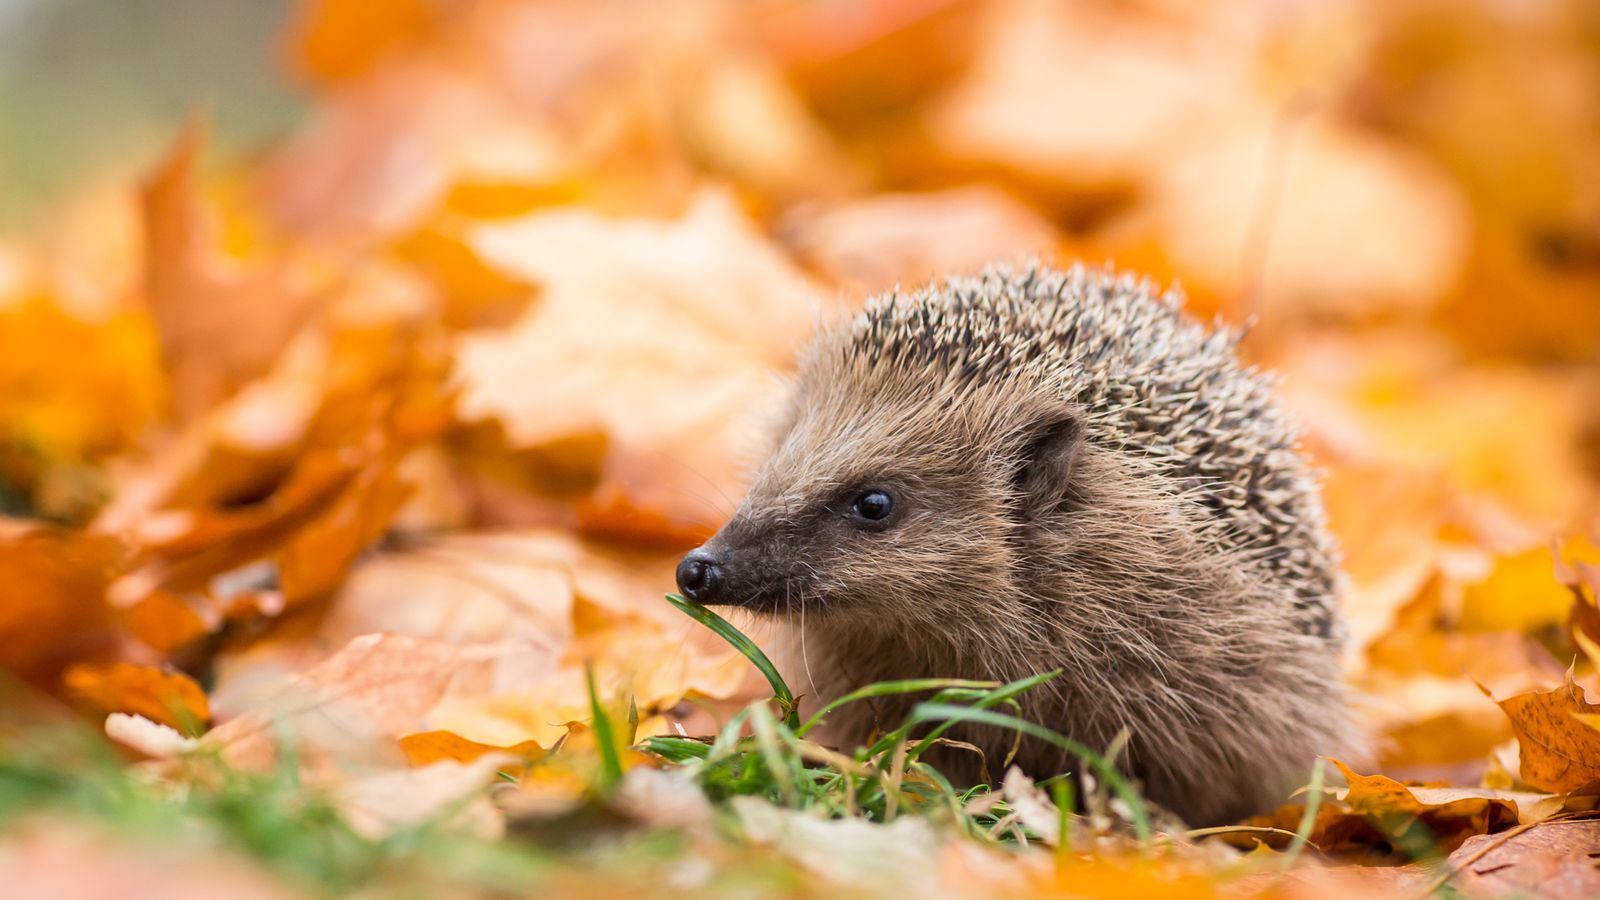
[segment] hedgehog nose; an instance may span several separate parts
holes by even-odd
[[[676,569],[676,581],[681,593],[689,599],[702,604],[716,603],[723,585],[722,568],[716,558],[702,550],[696,550],[687,554]]]

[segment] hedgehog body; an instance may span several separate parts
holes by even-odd
[[[1352,750],[1338,670],[1340,627],[1334,603],[1337,565],[1313,477],[1296,446],[1297,430],[1272,399],[1270,379],[1238,362],[1233,331],[1208,329],[1184,317],[1177,296],[1155,297],[1146,283],[1104,272],[1000,269],[870,301],[862,314],[823,331],[806,350],[772,449],[734,518],[679,567],[680,588],[701,602],[734,604],[779,619],[790,680],[819,704],[873,681],[940,676],[1006,681],[1057,668],[1061,676],[1019,697],[1024,716],[1096,749],[1121,746],[1117,762],[1140,780],[1151,798],[1194,823],[1220,822],[1265,809],[1305,777],[1316,754]],[[1014,736],[999,728],[969,724],[951,734],[982,752],[942,746],[933,761],[967,782],[998,773]],[[833,738],[845,746],[897,726],[916,697],[849,705],[829,717]],[[1028,738],[1014,761],[1035,778],[1077,770],[1080,762],[1047,743]]]

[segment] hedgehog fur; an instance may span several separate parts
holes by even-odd
[[[806,349],[770,453],[733,519],[679,567],[680,588],[700,602],[734,604],[779,621],[786,673],[818,705],[874,681],[941,676],[1007,681],[1058,668],[1063,674],[1019,698],[1024,716],[1094,748],[1119,747],[1116,763],[1140,780],[1149,798],[1197,825],[1228,821],[1269,807],[1305,778],[1316,755],[1356,750],[1338,674],[1337,562],[1312,473],[1297,448],[1297,429],[1273,401],[1271,379],[1238,362],[1235,331],[1207,328],[1185,317],[1176,293],[1157,298],[1147,282],[1105,271],[1003,270],[870,300],[862,314],[822,330]],[[997,773],[1015,738],[1005,729],[968,723],[949,734],[982,752],[945,745],[927,758],[962,782]],[[853,704],[829,715],[831,739],[848,746],[900,724],[916,697]],[[1035,778],[1080,770],[1081,762],[1042,740],[1023,740],[1014,762]]]

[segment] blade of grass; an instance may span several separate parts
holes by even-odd
[[[645,740],[644,745],[649,752],[671,762],[680,763],[690,759],[705,759],[712,750],[707,743],[693,739],[670,736],[653,736]]]
[[[777,792],[785,804],[791,808],[798,807],[797,780],[790,766],[791,761],[798,766],[799,758],[792,752],[786,760],[778,735],[777,723],[767,705],[757,704],[750,707],[752,731],[760,756],[777,788]]]
[[[1063,735],[1020,718],[979,708],[927,703],[914,708],[911,718],[913,724],[935,722],[950,723],[964,721],[1010,728],[1052,744],[1077,756],[1096,771],[1113,791],[1128,805],[1131,822],[1139,842],[1147,844],[1151,835],[1151,825],[1143,800],[1122,775],[1101,756],[1086,746]]]
[[[585,669],[592,719],[591,726],[594,732],[602,764],[602,788],[609,790],[621,781],[622,770],[613,728],[610,718],[603,708],[599,699],[592,665],[586,665]]]
[[[714,632],[753,664],[769,682],[775,697],[785,714],[785,722],[792,729],[798,729],[800,725],[795,699],[792,692],[772,662],[757,645],[724,618],[707,607],[695,604],[676,594],[667,594],[666,599],[680,611]]]
[[[1014,698],[1023,693],[1058,677],[1063,670],[1058,669],[1009,682],[987,693],[972,704],[973,709],[988,709],[1003,703],[1011,702],[1016,709]],[[920,739],[918,744],[911,750],[913,759],[926,748],[932,746],[934,740],[949,730],[955,723],[951,721],[942,723]],[[931,703],[940,703],[936,697]]]
[[[896,681],[879,682],[837,698],[820,709],[795,730],[796,736],[802,737],[821,722],[826,715],[844,706],[864,699],[945,688],[952,688],[982,690],[1002,687],[998,682],[940,678],[925,678]]]
[[[1052,796],[1058,811],[1058,832],[1056,846],[1057,856],[1064,857],[1070,853],[1072,842],[1072,814],[1075,802],[1073,781],[1068,778],[1064,778],[1051,785]]]
[[[1286,870],[1290,868],[1308,843],[1316,823],[1316,816],[1323,798],[1324,760],[1319,757],[1314,765],[1308,790],[1306,809],[1296,830],[1294,838],[1286,849],[1281,864],[1281,869]]]

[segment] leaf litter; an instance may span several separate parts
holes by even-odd
[[[0,871],[29,890],[86,894],[151,873],[143,846],[180,871],[167,894],[264,896],[448,890],[466,897],[551,891],[1082,896],[1594,894],[1600,766],[1598,691],[1600,276],[1600,113],[1594,35],[1574,0],[1514,12],[1492,3],[1360,3],[1284,11],[1264,2],[1064,6],[1032,0],[885,2],[844,15],[815,3],[399,3],[380,17],[353,0],[302,0],[286,35],[289,69],[313,93],[313,113],[284,140],[215,171],[204,119],[185,124],[142,181],[64,203],[54,223],[0,246],[0,657],[16,698],[0,727]],[[795,694],[761,653],[762,627],[662,600],[673,560],[727,518],[798,338],[871,292],[1030,257],[1114,262],[1184,285],[1195,313],[1257,322],[1242,350],[1277,371],[1320,467],[1346,560],[1347,667],[1377,748],[1373,759],[1324,762],[1280,810],[1231,827],[1193,831],[1152,806],[1093,748],[1012,716],[1009,698],[1035,684],[897,683],[862,691],[920,695],[909,720],[860,749],[817,744]],[[1077,779],[1033,783],[989,759],[994,788],[956,789],[919,756],[944,722],[975,719],[1064,742],[1080,761]]]

